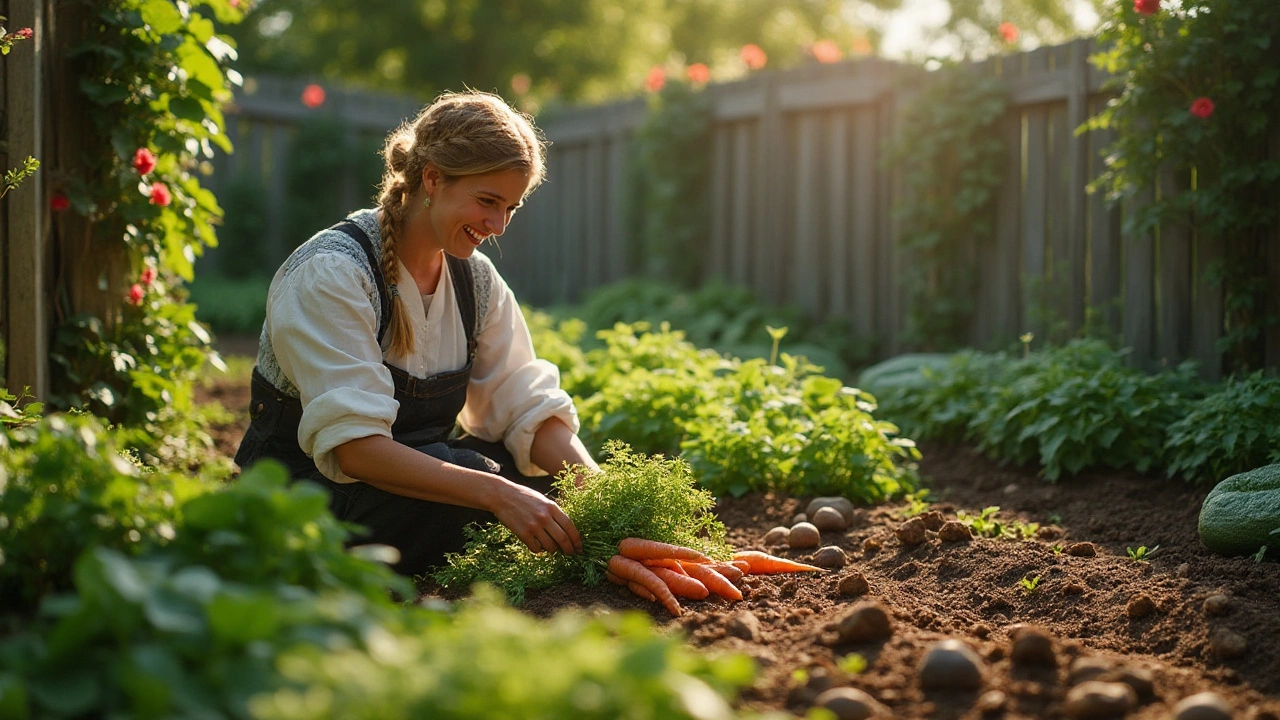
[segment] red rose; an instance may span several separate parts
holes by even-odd
[[[157,276],[157,272],[155,268],[151,267],[145,267],[140,274],[140,280],[142,284],[149,285],[154,281]]]
[[[656,92],[660,90],[664,87],[666,80],[666,74],[664,69],[660,66],[653,66],[648,72],[645,82],[646,89],[650,92]]]
[[[128,300],[132,305],[137,306],[141,305],[145,296],[145,291],[142,285],[134,283],[130,288],[128,295]]]
[[[147,148],[143,147],[136,150],[133,160],[133,166],[140,175],[146,175],[156,168],[156,156]]]
[[[1204,119],[1213,114],[1215,107],[1213,102],[1208,97],[1199,97],[1192,102],[1190,109],[1191,114],[1199,118]]]
[[[32,28],[28,27],[20,29],[13,34],[17,37],[24,39],[31,39],[34,35]]]
[[[163,207],[168,206],[172,199],[169,189],[162,183],[157,182],[151,185],[149,196],[151,204],[157,205]]]
[[[829,40],[822,40],[817,42],[810,48],[813,55],[818,62],[826,64],[838,62],[842,58],[842,53],[839,47],[833,42]]]
[[[1000,23],[998,30],[1001,36],[1006,43],[1012,43],[1016,42],[1019,36],[1019,29],[1012,23],[1007,21]]]
[[[1140,14],[1151,15],[1159,11],[1160,7],[1160,0],[1134,0],[1134,10]]]
[[[306,107],[314,109],[322,105],[325,101],[326,97],[326,93],[323,87],[313,83],[306,86],[303,91],[301,97],[301,101]]]
[[[54,193],[50,199],[50,208],[56,212],[61,212],[70,208],[70,199],[65,195],[61,193]]]
[[[696,63],[687,67],[687,78],[694,84],[706,84],[710,78],[710,74],[709,67],[703,63]]]
[[[749,69],[756,70],[763,68],[767,62],[767,54],[758,45],[748,43],[741,48],[740,55],[743,60]]]

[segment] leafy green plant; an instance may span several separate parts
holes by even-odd
[[[1271,463],[1280,462],[1280,425],[1274,420],[1275,408],[1280,407],[1280,378],[1268,377],[1259,372],[1240,378],[1230,378],[1221,386],[1190,404],[1188,412],[1169,426],[1164,450],[1168,456],[1166,471],[1170,477],[1181,477],[1191,482],[1212,483],[1228,476]]]
[[[7,193],[20,185],[23,181],[36,173],[40,166],[40,162],[33,157],[28,156],[20,167],[5,171],[3,179],[3,186],[0,190],[0,198],[3,198]]]
[[[1150,548],[1146,546],[1140,546],[1136,549],[1132,548],[1126,548],[1129,558],[1136,563],[1146,563],[1151,555],[1153,555],[1161,546],[1157,545]]]
[[[6,388],[0,387],[0,424],[8,428],[20,427],[36,423],[42,417],[43,403],[36,402],[34,397],[30,394],[30,388],[26,388],[16,396],[8,392]],[[8,449],[8,443],[4,436],[0,436],[0,449]]]
[[[930,492],[929,488],[923,488],[912,492],[906,493],[903,498],[907,504],[896,511],[897,516],[904,519],[918,516],[923,514],[929,510],[930,502],[927,497]]]
[[[1025,523],[1017,520],[1006,523],[996,519],[1000,506],[990,506],[983,509],[977,516],[962,510],[957,511],[957,520],[969,527],[974,534],[983,537],[1016,540],[1028,540],[1034,537],[1040,525],[1036,523]]]
[[[1036,576],[1031,578],[1023,578],[1020,580],[1020,584],[1025,594],[1030,595],[1036,591],[1041,581],[1041,576]]]
[[[983,353],[967,350],[955,354],[940,368],[929,365],[919,368],[920,382],[894,382],[875,395],[881,416],[897,424],[905,435],[919,439],[935,439],[955,442],[972,439],[971,425],[994,391],[1010,373],[1015,361],[1004,353]]]
[[[572,556],[559,553],[535,555],[508,529],[499,523],[467,528],[468,540],[463,552],[446,556],[447,564],[432,576],[444,587],[465,589],[476,583],[485,582],[500,587],[515,604],[523,601],[526,592],[570,581],[596,585],[603,581],[604,569],[623,538],[636,537],[694,547],[714,557],[729,557],[724,526],[713,516],[714,499],[709,492],[695,488],[695,479],[687,463],[682,460],[636,454],[623,443],[611,442],[605,448],[608,457],[597,474],[590,475],[580,488],[575,484],[571,473],[562,473],[554,483],[561,509],[572,519],[583,540],[583,553]]]

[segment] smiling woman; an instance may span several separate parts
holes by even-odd
[[[235,459],[243,468],[264,457],[282,461],[296,478],[328,489],[333,514],[367,529],[356,541],[388,544],[401,551],[397,571],[417,575],[463,546],[463,526],[497,518],[535,552],[579,552],[579,531],[547,493],[551,474],[573,465],[579,474],[598,469],[576,434],[579,419],[554,366],[536,357],[517,300],[489,260],[475,250],[487,239],[502,235],[524,198],[543,181],[545,145],[530,120],[493,94],[447,93],[389,135],[384,150],[385,167],[377,207],[354,212],[338,225],[318,233],[291,254],[272,280],[252,385],[251,422]]]

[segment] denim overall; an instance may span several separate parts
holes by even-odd
[[[393,569],[404,575],[417,575],[442,562],[444,553],[460,551],[464,544],[463,527],[472,522],[492,522],[496,518],[487,511],[415,499],[386,492],[364,482],[336,483],[325,477],[299,446],[298,431],[302,416],[301,400],[284,395],[254,369],[251,384],[250,423],[234,460],[244,469],[260,458],[274,458],[285,465],[294,479],[316,483],[330,492],[330,510],[340,520],[363,526],[367,531],[352,539],[351,544],[378,543],[390,545],[400,550],[401,560]],[[550,490],[550,477],[530,478],[519,474],[507,449],[500,443],[488,443],[473,437],[451,438],[465,399],[476,348],[476,296],[469,262],[446,255],[464,326],[468,352],[466,364],[460,369],[421,379],[384,362],[394,381],[394,396],[400,407],[391,432],[395,440],[441,460],[479,471],[490,472],[545,493]],[[358,241],[368,258],[381,300],[379,338],[381,344],[390,314],[390,298],[369,238],[357,224],[346,220],[333,227]]]

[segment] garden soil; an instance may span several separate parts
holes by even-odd
[[[822,546],[839,546],[849,558],[847,566],[819,573],[744,578],[742,602],[681,600],[685,610],[680,619],[616,586],[561,586],[530,594],[522,609],[542,617],[571,606],[594,613],[636,608],[650,614],[661,631],[679,633],[701,651],[745,653],[757,659],[759,677],[740,699],[742,707],[804,714],[825,688],[843,686],[860,689],[880,703],[887,717],[936,719],[1109,717],[1170,718],[1183,698],[1209,690],[1225,700],[1236,719],[1280,719],[1280,562],[1214,556],[1199,543],[1195,525],[1207,489],[1126,472],[1089,473],[1052,484],[1039,477],[1035,468],[1001,467],[968,447],[924,444],[921,470],[930,490],[930,525],[999,505],[998,520],[1041,524],[1032,540],[984,538],[946,542],[927,529],[920,544],[907,546],[895,533],[904,521],[905,502],[855,508],[847,530],[822,533]],[[769,528],[789,525],[809,500],[768,494],[721,500],[716,509],[734,548],[763,550],[802,561],[813,561],[815,552],[762,544]],[[981,674],[976,688],[959,690],[923,689],[920,668],[927,651],[950,638],[974,650]],[[842,619],[868,602],[880,605],[891,619],[888,638],[843,642],[836,631]],[[1118,715],[1078,697],[1089,678],[1130,686],[1122,695],[1132,708]],[[202,399],[218,401],[241,417],[248,403],[248,387],[216,385]],[[232,455],[243,429],[243,421],[212,429],[221,452]],[[1040,649],[1014,653],[1013,638],[1020,637],[1041,641]],[[1158,547],[1143,563],[1130,558],[1128,549]],[[847,577],[859,573],[866,579],[865,592],[852,592]],[[854,673],[856,655],[865,660],[865,669]]]

